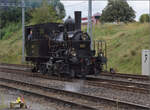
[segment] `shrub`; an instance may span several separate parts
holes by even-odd
[[[150,16],[147,14],[142,14],[140,17],[139,21],[142,23],[146,22],[150,22]]]

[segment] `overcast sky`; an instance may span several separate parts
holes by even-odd
[[[71,0],[73,1],[66,0],[62,0],[60,1],[64,4],[66,11],[67,16],[69,15],[73,17],[74,17],[74,11],[82,11],[82,17],[86,17],[88,14],[88,0]],[[128,2],[131,7],[136,11],[136,18],[134,19],[138,20],[141,14],[142,15],[144,13],[149,13],[150,11],[149,12],[150,8],[150,1],[148,0],[129,0]],[[107,0],[96,0],[92,2],[92,14],[94,14],[98,12],[100,12],[101,13],[104,8],[107,4]]]

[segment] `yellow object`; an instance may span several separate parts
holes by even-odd
[[[20,108],[27,108],[27,106],[24,101],[24,98],[21,99],[21,97],[18,97],[16,101],[14,101],[10,102],[10,108],[14,108],[15,105],[20,105]]]
[[[16,101],[16,103],[21,103],[21,98],[19,96]]]

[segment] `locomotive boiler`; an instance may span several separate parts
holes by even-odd
[[[26,40],[25,44],[26,50],[26,62],[30,62],[34,65],[33,72],[40,72],[44,74],[56,75],[59,76],[63,75],[67,75],[71,77],[84,77],[87,75],[94,75],[99,74],[102,70],[103,72],[104,65],[107,65],[106,50],[106,45],[105,41],[94,41],[93,44],[93,50],[90,49],[91,41],[90,36],[85,32],[81,30],[81,12],[76,10],[75,15],[75,20],[70,17],[67,18],[64,23],[50,23],[40,24],[36,25],[26,26],[25,30],[26,36]],[[32,30],[32,35],[30,39],[27,38]]]

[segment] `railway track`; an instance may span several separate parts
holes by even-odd
[[[119,73],[112,73],[106,72],[104,73],[105,72],[101,73],[101,75],[114,78],[116,77],[117,78],[124,78],[130,80],[144,81],[146,81],[150,80],[150,77],[149,77],[145,75],[135,75],[131,74]]]
[[[131,82],[119,81],[107,79],[103,79],[99,78],[88,77],[86,80],[87,84],[95,86],[101,86],[109,88],[122,90],[126,91],[137,92],[146,94],[150,94],[150,84],[144,84]]]
[[[131,82],[119,81],[108,79],[106,79],[98,78],[89,77],[84,80],[84,84],[97,87],[102,87],[116,89],[126,91],[136,92],[146,94],[150,94],[150,84],[144,84]],[[11,73],[27,75],[33,77],[38,77],[51,80],[57,80],[71,82],[77,82],[81,80],[79,79],[73,79],[63,78],[53,77],[46,75],[42,75],[39,73],[33,73],[21,70],[15,69],[4,68],[0,68],[1,73],[2,72],[6,72]]]
[[[143,75],[136,75],[130,74],[120,73],[116,73],[105,72],[101,73],[99,77],[104,76],[109,77],[113,79],[114,78],[120,78],[128,80],[132,80],[135,81],[133,80],[142,81],[140,82],[145,81],[150,81],[150,77]],[[0,63],[0,66],[7,66],[8,68],[8,66],[13,68],[18,67],[19,70],[19,68],[22,69],[23,68],[24,70],[24,68],[28,69],[28,70],[32,68],[32,65],[26,65],[16,64],[12,64]]]
[[[91,96],[74,92],[64,90],[48,87],[46,85],[34,84],[31,82],[24,82],[20,80],[15,80],[3,78],[0,78],[0,86],[9,88],[10,89],[15,89],[21,91],[25,93],[34,94],[32,95],[43,97],[49,100],[54,102],[59,103],[66,105],[66,104],[73,108],[84,110],[118,110],[116,109],[123,110],[128,110],[126,109],[135,110],[148,110],[150,109],[149,107],[138,104],[131,103],[123,101],[116,100],[103,97],[99,97]]]
[[[14,80],[7,79],[1,78],[0,77],[0,82],[1,82],[0,86],[3,87],[4,87],[8,89],[12,89],[17,91],[22,92],[25,94],[34,95],[36,97],[41,97],[46,99],[44,100],[48,100],[47,101],[55,103],[59,105],[60,104],[65,106],[66,105],[70,106],[68,107],[74,109],[76,108],[79,109],[83,110],[81,109],[88,110],[98,110],[87,105],[80,103],[71,101],[71,97],[70,100],[66,98],[68,96],[64,97],[59,95],[61,94],[57,93],[56,94],[56,90],[51,88],[47,88],[42,86],[34,85],[30,83],[26,83]],[[59,92],[58,90],[57,92]]]

